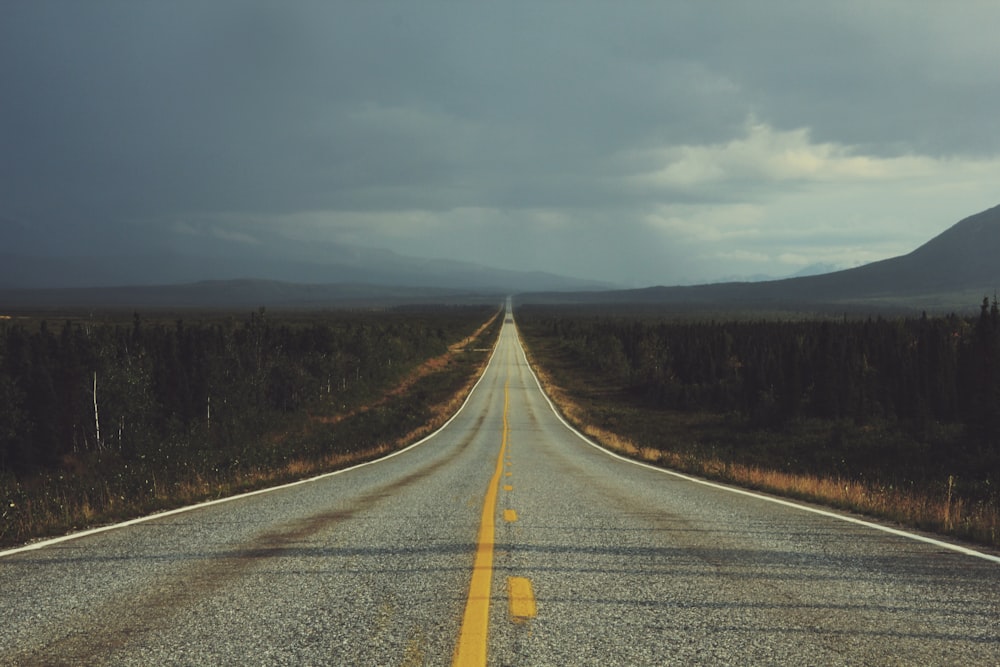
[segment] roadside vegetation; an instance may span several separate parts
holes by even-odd
[[[979,316],[710,321],[645,314],[610,316],[595,308],[524,306],[517,310],[519,328],[536,370],[565,415],[583,431],[606,446],[639,459],[718,480],[832,506],[993,546],[1000,546],[1000,313],[996,302],[984,301]]]
[[[484,365],[502,324],[496,309],[480,307],[427,307],[385,311],[270,315],[262,309],[246,316],[188,314],[189,320],[140,315],[73,318],[57,323],[24,316],[0,321],[0,546],[18,544],[36,538],[302,478],[380,456],[429,434],[455,411]]]

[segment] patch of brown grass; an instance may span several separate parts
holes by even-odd
[[[420,380],[433,374],[444,370],[470,345],[480,338],[483,334],[502,314],[498,312],[468,337],[450,346],[447,352],[424,362],[404,377],[397,385],[386,392],[382,397],[375,401],[358,407],[352,410],[334,415],[314,415],[309,418],[315,422],[329,425],[336,424],[355,416],[387,404],[391,400],[407,393]],[[433,411],[448,409],[434,406]],[[467,387],[471,389],[471,382]],[[464,394],[460,399],[464,401]]]

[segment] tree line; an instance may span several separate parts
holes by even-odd
[[[898,423],[918,437],[932,424],[961,425],[964,436],[946,452],[934,452],[934,456],[958,457],[973,465],[1000,466],[1000,312],[996,301],[984,300],[978,316],[846,319],[841,320],[686,322],[644,317],[575,316],[526,306],[519,311],[519,322],[524,330],[558,341],[564,352],[602,378],[648,405],[684,411],[708,411],[735,414],[749,427],[774,429],[799,419],[849,420],[860,425],[876,421]]]
[[[262,309],[243,318],[219,317],[197,321],[150,319],[135,314],[130,321],[98,322],[79,320],[28,325],[16,320],[0,320],[0,471],[17,476],[66,466],[68,460],[111,453],[118,459],[180,460],[200,450],[220,461],[237,459],[248,442],[258,442],[261,433],[307,409],[336,414],[370,398],[373,392],[426,358],[445,352],[449,343],[470,333],[489,316],[489,309],[455,308],[423,312],[343,313],[321,317],[274,321]]]

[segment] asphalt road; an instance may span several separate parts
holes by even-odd
[[[420,664],[575,665],[746,664],[1000,664],[1000,562],[710,485],[619,460],[585,443],[555,417],[527,367],[512,325],[506,325],[488,371],[456,418],[438,435],[392,458],[305,483],[0,556],[0,664],[217,665],[415,665]]]

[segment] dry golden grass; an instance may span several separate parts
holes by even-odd
[[[483,324],[472,334],[466,338],[450,346],[447,352],[424,362],[405,377],[394,387],[387,392],[377,401],[358,407],[353,410],[333,415],[313,415],[310,420],[324,424],[335,424],[355,416],[386,404],[394,398],[405,394],[420,380],[434,373],[444,370],[462,352],[482,335],[500,316],[499,310],[494,316]],[[447,406],[434,406],[434,411],[446,410]],[[464,398],[464,394],[457,402],[459,406]],[[447,404],[455,404],[454,399]],[[467,387],[471,389],[472,382]]]

